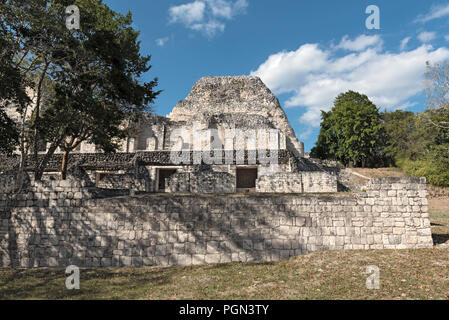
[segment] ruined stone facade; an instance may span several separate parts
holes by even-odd
[[[84,143],[80,147],[70,158],[71,165],[82,166],[88,173],[91,179],[99,188],[124,189],[133,188],[138,192],[234,193],[238,191],[299,193],[306,192],[337,192],[336,177],[329,172],[312,165],[309,160],[304,158],[304,145],[297,138],[277,98],[263,83],[258,77],[246,76],[231,77],[206,77],[199,80],[185,99],[179,102],[167,117],[147,114],[140,122],[136,135],[121,142],[121,148],[117,154],[108,155],[97,151],[94,146]],[[47,169],[48,172],[58,172],[61,162],[61,154],[55,154]],[[32,168],[32,159],[28,159],[28,168]],[[139,175],[133,174],[135,170],[141,171]],[[296,184],[292,180],[300,177]]]

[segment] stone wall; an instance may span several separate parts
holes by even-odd
[[[113,171],[128,170],[130,166],[137,164],[141,166],[168,166],[179,165],[172,162],[170,151],[145,151],[147,152],[127,153],[113,153],[109,154],[103,153],[74,153],[70,155],[69,166],[75,164],[81,167],[85,170],[94,170]],[[8,157],[0,154],[0,173],[10,170],[17,170],[19,163],[19,158],[15,156]],[[54,154],[50,159],[46,169],[47,172],[59,172],[61,167],[62,159],[62,154]],[[292,158],[292,154],[287,150],[277,150],[277,162],[281,165],[289,164]],[[202,157],[203,153],[191,151],[188,155],[188,164],[195,164],[194,159]],[[27,171],[33,171],[35,166],[33,157],[28,157],[25,166]],[[238,163],[243,165],[250,164],[254,164],[248,162],[248,151],[243,151],[243,163]],[[237,151],[234,151],[231,160],[229,164],[238,164]],[[225,151],[222,151],[222,160],[227,159]],[[40,162],[45,155],[40,154],[38,158]],[[261,164],[259,160],[257,157],[257,164]]]
[[[99,188],[118,190],[122,190],[126,189],[140,192],[144,192],[148,191],[149,187],[150,180],[143,178],[136,178],[136,176],[128,173],[123,174],[103,173],[97,173],[95,178],[96,186]]]
[[[180,192],[197,193],[195,194],[201,193],[206,194],[210,193],[223,194],[233,193],[236,191],[235,176],[226,172],[204,171],[194,172],[178,173],[166,180],[166,188],[167,192],[172,193]]]
[[[0,175],[0,194],[4,193],[4,194],[13,192],[15,187],[16,176],[16,172],[11,171]]]
[[[338,185],[337,178],[336,174],[331,174],[327,172],[321,171],[315,172],[302,172],[303,192],[306,193],[328,193],[337,192]]]
[[[81,183],[66,181],[51,181],[34,184],[26,194],[19,195],[15,200],[5,194],[0,195],[0,267],[36,267],[40,266],[65,267],[72,264],[82,267],[100,266],[104,267],[188,265],[193,264],[260,260],[273,261],[317,250],[366,249],[394,249],[432,247],[432,242],[426,195],[425,179],[399,178],[370,179],[365,192],[357,194],[336,194],[327,196],[305,195],[224,195],[220,196],[196,195],[149,195],[133,197],[99,198],[98,189],[81,187]]]
[[[273,175],[259,177],[256,182],[256,191],[264,193],[330,193],[337,192],[337,176],[326,172],[319,172],[283,173],[277,173]]]
[[[256,191],[263,193],[273,193],[277,192],[282,193],[303,193],[302,177],[302,173],[275,173],[277,174],[267,176],[263,176],[259,177],[256,181]]]

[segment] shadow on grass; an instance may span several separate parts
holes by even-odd
[[[446,225],[435,223],[431,223],[431,226],[444,226]]]
[[[24,299],[31,298],[34,296],[40,296],[40,298],[59,298],[65,289],[65,283],[64,270],[59,271],[47,269],[40,269],[22,270],[14,269],[7,277],[0,277],[0,295],[1,299]],[[54,282],[60,282],[61,284],[60,289],[55,289]],[[42,292],[45,292],[45,296],[42,296]]]
[[[128,291],[127,298],[132,299],[140,297],[138,288],[142,291],[151,287],[166,285],[174,276],[177,270],[169,268],[157,269],[153,272],[146,270],[146,272],[134,272],[129,269],[103,269],[99,270],[85,269],[80,269],[80,284],[81,288],[78,290],[67,290],[65,283],[66,279],[65,269],[37,269],[21,270],[3,269],[11,272],[3,272],[4,277],[0,275],[0,300],[15,299],[99,299],[103,296],[114,299],[114,292],[117,291],[117,300],[123,292]]]
[[[432,234],[432,237],[434,245],[442,244],[448,242],[449,240],[449,234]]]

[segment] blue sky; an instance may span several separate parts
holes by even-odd
[[[424,82],[425,61],[436,62],[449,59],[449,1],[441,1],[379,0],[375,1],[351,0],[338,1],[324,0],[304,1],[298,0],[165,0],[104,0],[113,10],[124,13],[132,11],[135,28],[141,31],[142,53],[152,55],[152,70],[144,77],[148,80],[154,77],[159,77],[159,89],[165,90],[154,103],[155,114],[167,115],[178,101],[184,99],[196,81],[206,75],[258,75],[278,97],[299,139],[304,142],[307,152],[314,146],[319,130],[320,110],[329,110],[336,95],[351,89],[368,95],[379,108],[388,110],[405,109],[417,112],[425,109]],[[368,30],[364,24],[369,15],[364,12],[369,5],[376,5],[380,10],[380,29]]]

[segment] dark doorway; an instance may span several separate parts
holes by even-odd
[[[237,168],[237,189],[255,189],[256,185],[256,182],[258,173],[257,168]]]
[[[166,179],[171,177],[171,176],[177,172],[177,170],[175,169],[159,169],[158,189],[159,192],[164,192],[165,190],[165,183]]]

